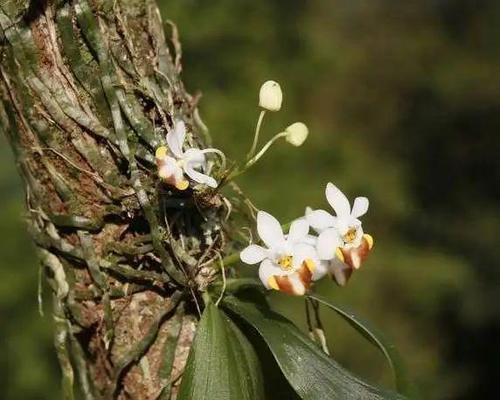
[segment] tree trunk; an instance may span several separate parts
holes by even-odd
[[[157,179],[154,153],[178,117],[189,127],[188,142],[201,148],[209,138],[197,112],[195,100],[186,92],[180,79],[180,49],[175,28],[172,24],[172,37],[167,44],[158,9],[153,0],[0,0],[0,128],[8,137],[25,185],[29,229],[36,244],[43,272],[53,290],[54,304],[55,345],[63,373],[63,388],[66,398],[73,398],[73,386],[77,386],[84,399],[174,399],[196,326],[199,294],[214,277],[214,271],[206,266],[219,255],[224,241],[220,223],[227,211],[219,193],[199,186],[179,193]]]

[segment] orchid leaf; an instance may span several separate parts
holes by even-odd
[[[211,287],[216,291],[220,292],[224,287],[224,291],[228,293],[234,293],[246,290],[262,291],[266,290],[259,279],[251,278],[227,278],[225,287],[222,282],[214,282]]]
[[[365,338],[382,352],[389,364],[393,372],[397,388],[402,394],[410,395],[412,391],[411,385],[407,378],[405,369],[400,355],[395,346],[386,339],[376,328],[372,327],[370,323],[361,319],[348,309],[335,304],[330,300],[322,296],[316,294],[312,294],[307,297],[320,303],[334,311],[338,314],[345,320]]]
[[[406,398],[393,392],[375,387],[366,383],[343,368],[332,358],[327,355],[292,323],[282,316],[261,305],[257,306],[252,302],[240,300],[235,297],[227,296],[224,301],[224,307],[240,317],[257,331],[266,343],[274,357],[283,374],[301,399],[308,400],[328,399],[333,400],[402,400]]]
[[[178,397],[179,400],[202,400],[206,399],[229,400],[260,400],[264,398],[261,370],[257,356],[252,346],[235,324],[221,311],[210,302],[204,310],[187,362]]]

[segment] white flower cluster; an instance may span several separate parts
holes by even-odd
[[[354,201],[352,208],[346,196],[333,183],[328,183],[326,190],[326,199],[334,210],[335,216],[324,210],[306,209],[306,215],[291,224],[288,234],[284,234],[280,223],[272,215],[260,210],[257,215],[257,232],[265,247],[251,244],[240,253],[241,260],[248,265],[260,263],[259,277],[266,288],[278,290],[295,295],[304,295],[313,281],[319,280],[328,274],[332,276],[340,286],[344,286],[354,270],[359,268],[373,246],[373,237],[364,233],[359,218],[367,212],[369,203],[366,197],[357,197]],[[313,234],[309,233],[312,227]]]

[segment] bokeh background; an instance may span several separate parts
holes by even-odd
[[[250,144],[257,115],[257,94],[261,83],[269,78],[280,82],[285,93],[283,110],[266,117],[263,134],[267,138],[298,119],[310,125],[311,137],[300,149],[281,143],[239,181],[257,206],[287,221],[302,214],[306,205],[325,208],[324,185],[332,180],[350,196],[364,195],[370,198],[370,211],[364,219],[365,230],[373,234],[377,243],[372,256],[344,289],[325,281],[318,285],[317,290],[350,307],[384,331],[398,347],[423,399],[459,399],[496,398],[500,365],[500,267],[498,263],[500,120],[500,3],[496,0],[421,0],[417,2],[397,2],[389,0],[214,0],[160,0],[164,17],[177,22],[183,46],[184,81],[191,92],[202,91],[201,110],[216,145],[234,159],[242,159]],[[0,138],[0,378],[4,400],[57,399],[60,373],[52,349],[51,317],[37,315],[37,262],[23,223],[23,192],[7,142]],[[370,381],[391,385],[390,376],[382,357],[340,320],[324,310],[323,315],[332,352],[346,366]],[[303,302],[273,294],[273,305],[303,325]]]

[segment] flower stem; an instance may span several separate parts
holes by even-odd
[[[253,143],[251,148],[248,154],[247,155],[247,160],[251,158],[254,154],[255,153],[258,142],[259,135],[263,119],[265,115],[266,111],[267,110],[262,110],[260,113],[256,127]]]
[[[273,137],[273,138],[269,140],[257,154],[249,160],[247,162],[245,165],[243,170],[247,169],[257,162],[265,153],[274,142],[280,138],[286,136],[287,134],[286,132],[282,132],[277,134]]]
[[[273,143],[280,138],[287,136],[287,132],[282,132],[277,134],[265,144],[262,148],[257,154],[247,161],[243,167],[235,169],[226,177],[225,182],[229,182],[243,173],[260,159]]]

